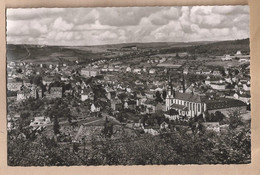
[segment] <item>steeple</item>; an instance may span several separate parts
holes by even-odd
[[[171,78],[169,74],[168,76],[168,88],[167,89],[169,97],[170,96],[174,94],[175,94],[173,88]]]
[[[186,89],[185,88],[185,79],[183,71],[183,68],[182,70],[182,86],[183,92],[184,94]]]

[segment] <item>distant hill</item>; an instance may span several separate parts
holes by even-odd
[[[67,59],[71,61],[74,59],[83,60],[100,58],[101,57],[106,57],[107,49],[113,48],[118,49],[125,46],[134,45],[140,48],[147,48],[158,49],[161,54],[166,53],[186,52],[200,54],[210,54],[214,55],[233,54],[239,49],[242,53],[249,53],[249,39],[243,39],[241,40],[224,41],[216,42],[209,41],[191,42],[162,42],[140,43],[126,43],[106,45],[92,46],[51,46],[29,45],[19,45],[7,44],[7,61],[23,61],[46,62],[57,62],[63,59]]]
[[[221,56],[227,54],[231,54],[229,55],[235,54],[239,49],[242,53],[247,54],[249,54],[250,50],[249,45],[249,40],[248,38],[246,39],[237,40],[225,41],[221,41],[212,43],[202,44],[195,45],[187,47],[175,47],[164,49],[161,50],[161,53],[169,53],[184,52],[188,52],[194,54],[205,54],[210,55]]]

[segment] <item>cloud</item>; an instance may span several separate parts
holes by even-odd
[[[9,20],[28,20],[37,18],[40,19],[40,18],[44,18],[57,15],[63,14],[66,10],[62,8],[36,8],[29,8],[31,9],[25,8],[20,8],[16,9],[12,8],[8,8],[6,13],[8,21]]]
[[[64,18],[60,17],[56,19],[53,24],[52,28],[55,30],[60,31],[64,31],[71,30],[73,28],[74,24],[70,23],[68,23],[64,20],[62,19]]]
[[[229,15],[244,14],[249,14],[249,10],[248,6],[224,6],[226,7],[220,6],[216,6],[212,8],[212,12],[215,13],[225,15]]]
[[[87,45],[106,44],[134,42],[180,42],[208,40],[210,41],[217,40],[224,40],[245,38],[249,36],[249,10],[248,6],[184,6],[180,7],[125,7],[103,8],[60,8],[18,9],[7,9],[7,42],[19,44],[40,44],[63,45]]]

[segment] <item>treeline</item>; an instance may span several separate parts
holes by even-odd
[[[135,138],[127,135],[127,133],[123,134],[120,139],[112,140],[108,137],[105,137],[101,140],[97,140],[94,136],[91,141],[80,145],[66,144],[57,144],[54,139],[49,139],[42,135],[36,139],[29,135],[26,139],[21,137],[14,138],[8,137],[8,166],[60,166],[83,165],[148,165],[185,164],[239,164],[251,162],[251,144],[250,129],[230,128],[227,133],[219,134],[207,131],[187,132],[186,128],[179,127],[176,131],[155,136],[145,134],[141,137]]]

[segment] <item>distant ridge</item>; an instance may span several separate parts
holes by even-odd
[[[183,42],[136,42],[124,43],[110,44],[92,45],[51,45],[45,44],[46,45],[29,44],[7,44],[7,46],[10,45],[21,45],[33,47],[45,47],[49,46],[54,47],[120,47],[134,45],[141,47],[144,45],[147,45],[151,47],[162,46],[182,45],[197,45],[213,43],[227,42],[231,42],[235,41],[240,42],[245,42],[249,41],[249,38],[244,38],[246,39],[229,40],[215,41],[201,41]]]
[[[105,45],[91,46],[60,46],[38,45],[29,45],[27,44],[23,45],[7,44],[7,61],[16,61],[20,60],[25,61],[50,62],[58,62],[64,58],[68,60],[75,59],[85,60],[88,59],[105,58],[106,53],[108,53],[108,49],[119,49],[123,47],[135,45],[139,48],[144,48],[159,49],[161,54],[168,53],[185,52],[201,54],[213,54],[217,55],[226,54],[231,54],[239,50],[245,53],[249,53],[249,38],[245,39],[238,40],[218,41],[210,41],[188,42],[160,42],[138,43],[126,43]]]

